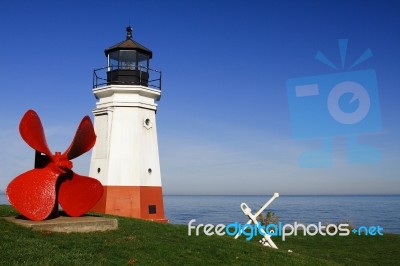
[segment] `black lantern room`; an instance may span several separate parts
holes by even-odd
[[[148,86],[149,74],[149,61],[152,57],[152,51],[132,39],[132,29],[130,26],[126,28],[127,33],[126,40],[123,41],[105,50],[105,54],[107,58],[107,84],[132,85],[139,85]]]

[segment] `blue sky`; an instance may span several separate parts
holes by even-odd
[[[0,190],[4,190],[12,178],[30,169],[33,164],[33,151],[20,139],[17,125],[26,109],[35,109],[41,117],[51,150],[63,151],[68,145],[81,118],[91,113],[96,101],[91,91],[93,68],[105,67],[104,49],[125,39],[125,26],[130,22],[134,29],[133,38],[153,51],[151,67],[163,71],[163,88],[157,116],[157,123],[164,194],[270,194],[277,191],[283,194],[400,194],[400,104],[400,1],[127,1],[17,1],[5,0],[0,10],[1,58],[0,71],[2,102],[0,106]],[[382,129],[363,133],[358,137],[362,143],[373,145],[381,152],[381,160],[376,163],[351,163],[346,160],[346,135],[333,138],[332,166],[328,168],[306,168],[299,166],[299,157],[302,152],[318,147],[319,139],[293,140],[286,83],[288,79],[339,73],[350,69],[335,70],[314,59],[317,50],[323,52],[334,64],[341,66],[337,39],[348,39],[347,62],[352,64],[366,49],[370,48],[374,56],[351,70],[375,69]],[[83,174],[88,174],[90,153],[74,161],[74,171]],[[316,119],[304,113],[306,127],[319,127]]]

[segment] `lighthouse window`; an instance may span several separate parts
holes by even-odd
[[[143,124],[145,128],[149,130],[151,127],[152,129],[152,124],[150,119],[149,118],[145,118],[147,119],[144,119]]]
[[[119,52],[118,51],[114,51],[109,54],[109,61],[108,63],[110,68],[112,68],[109,70],[114,70],[118,68],[118,56]]]
[[[156,214],[157,213],[156,206],[157,205],[148,205],[149,214]]]
[[[149,57],[146,55],[139,53],[138,56],[138,60],[140,68],[140,70],[147,72],[148,72],[148,65]]]
[[[130,50],[128,51],[120,51],[119,60],[119,67],[120,69],[124,69],[133,70],[136,66],[136,51]]]

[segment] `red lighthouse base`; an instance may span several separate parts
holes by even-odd
[[[104,192],[102,197],[98,202],[91,210],[95,212],[142,219],[167,223],[168,219],[165,218],[162,192],[162,187],[148,186],[104,186]]]

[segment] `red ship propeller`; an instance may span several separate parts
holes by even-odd
[[[48,147],[45,136],[42,124],[39,117],[36,112],[32,110],[28,110],[23,117],[20,123],[19,130],[22,137],[27,144],[38,152],[44,154],[45,158],[43,168],[36,168],[26,172],[14,178],[7,188],[6,193],[11,204],[24,216],[32,220],[40,221],[50,217],[56,208],[58,211],[58,202],[68,216],[80,216],[91,209],[98,201],[101,197],[103,193],[103,187],[99,181],[93,178],[76,174],[71,170],[73,166],[71,160],[89,151],[95,145],[96,137],[92,123],[89,117],[85,116],[82,120],[78,128],[71,144],[63,154],[57,152],[53,155]]]

